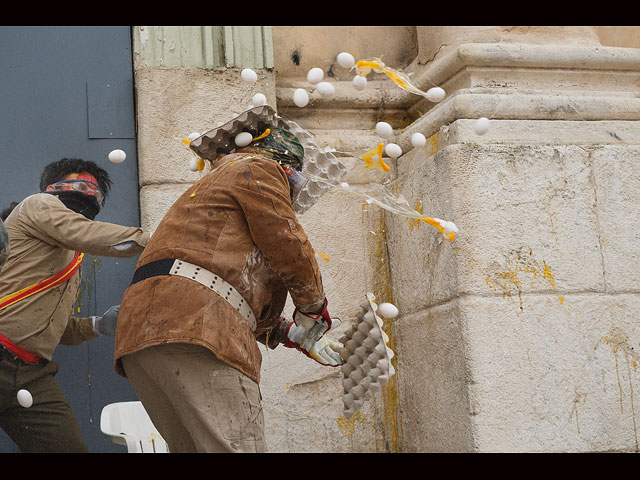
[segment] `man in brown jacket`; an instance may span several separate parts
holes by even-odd
[[[0,426],[13,440],[23,452],[87,452],[76,418],[62,391],[53,379],[59,368],[51,359],[57,344],[76,345],[104,334],[114,335],[118,306],[112,307],[101,317],[76,318],[72,313],[80,285],[80,266],[83,254],[117,257],[131,257],[141,253],[150,235],[139,228],[121,226],[92,220],[103,204],[111,183],[107,173],[93,162],[76,159],[63,159],[45,166],[41,179],[41,193],[29,196],[16,206],[5,221],[12,248],[0,276]],[[20,404],[16,393],[22,389],[21,395]]]
[[[273,349],[280,343],[297,349],[324,365],[338,366],[343,361],[335,351],[342,346],[323,335],[334,323],[328,313],[321,277],[313,248],[297,219],[292,204],[292,193],[296,190],[288,175],[301,168],[305,152],[298,139],[287,130],[271,125],[267,131],[263,127],[252,136],[262,138],[213,162],[212,170],[182,195],[167,212],[141,256],[132,283],[123,296],[116,336],[115,367],[117,372],[128,378],[154,424],[173,452],[265,452],[263,415],[259,388],[261,356],[256,340]],[[296,308],[293,323],[280,317],[289,293]],[[232,136],[240,129],[226,133]]]

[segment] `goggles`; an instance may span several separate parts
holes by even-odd
[[[87,180],[77,179],[72,180],[64,180],[50,185],[56,189],[63,189],[63,187],[69,187],[73,190],[81,192],[85,194],[95,196],[98,201],[101,205],[104,199],[104,194],[100,187],[94,183]]]

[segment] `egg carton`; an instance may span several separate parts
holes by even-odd
[[[347,419],[351,418],[373,394],[389,381],[390,377],[396,373],[391,361],[395,353],[388,347],[389,337],[382,329],[383,321],[377,314],[377,306],[373,293],[367,293],[367,299],[361,305],[361,310],[357,316],[357,322],[348,333],[339,340],[345,346],[340,353],[345,362],[341,367],[343,378],[343,392],[344,415]]]
[[[304,150],[304,156],[302,172],[310,179],[298,195],[293,205],[295,213],[302,213],[312,206],[328,190],[339,183],[342,178],[346,173],[346,168],[327,147],[320,147],[312,134],[292,121],[288,121],[279,116],[270,105],[260,105],[249,109],[226,123],[208,131],[190,142],[189,146],[199,157],[212,161],[217,161],[218,157],[232,153],[238,148],[234,142],[235,136],[244,131],[261,133],[270,126],[275,126],[286,129],[297,137]]]

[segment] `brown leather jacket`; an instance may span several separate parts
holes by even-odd
[[[149,238],[149,234],[138,227],[129,227],[91,220],[67,208],[56,196],[46,193],[39,193],[24,199],[9,215],[5,223],[11,242],[10,255],[0,275],[0,298],[44,280],[58,273],[68,265],[77,251],[99,256],[120,257],[132,257],[141,253]],[[0,333],[22,348],[49,361],[58,344],[75,345],[98,336],[94,333],[91,318],[73,316],[73,309],[81,282],[81,273],[79,269],[67,282],[24,299],[0,311]],[[126,250],[118,250],[116,245],[133,242]]]
[[[290,322],[280,317],[289,292],[294,303],[301,311],[318,311],[324,300],[322,281],[314,251],[297,219],[291,203],[288,180],[280,165],[245,148],[220,160],[214,169],[184,193],[167,212],[138,261],[138,267],[157,260],[171,258],[193,263],[220,276],[237,289],[250,306],[257,320],[257,328],[254,333],[245,319],[219,295],[193,280],[181,277],[164,275],[151,277],[131,285],[125,293],[120,308],[115,350],[115,369],[120,375],[125,376],[119,361],[121,357],[147,347],[165,343],[189,343],[203,345],[220,359],[256,381],[260,380],[261,355],[256,340],[273,348],[284,339],[285,330]]]

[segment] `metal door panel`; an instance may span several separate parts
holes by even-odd
[[[140,226],[138,195],[131,33],[129,26],[103,27],[0,27],[0,116],[3,127],[0,131],[0,209],[38,191],[40,173],[46,164],[64,157],[77,157],[94,161],[107,170],[113,181],[112,191],[96,220],[135,226]],[[105,404],[136,399],[128,381],[116,375],[112,368],[114,343],[112,338],[105,337],[74,347],[58,346],[53,358],[61,367],[56,379],[65,392],[79,421],[87,446],[91,452],[124,452],[125,447],[113,443],[100,432],[100,412]],[[87,255],[82,269],[83,287],[78,304],[81,316],[100,314],[120,300],[131,279],[136,259],[97,258]],[[112,149],[123,149],[127,155],[125,162],[112,165],[106,156]],[[12,441],[0,429],[0,452],[18,451]]]

